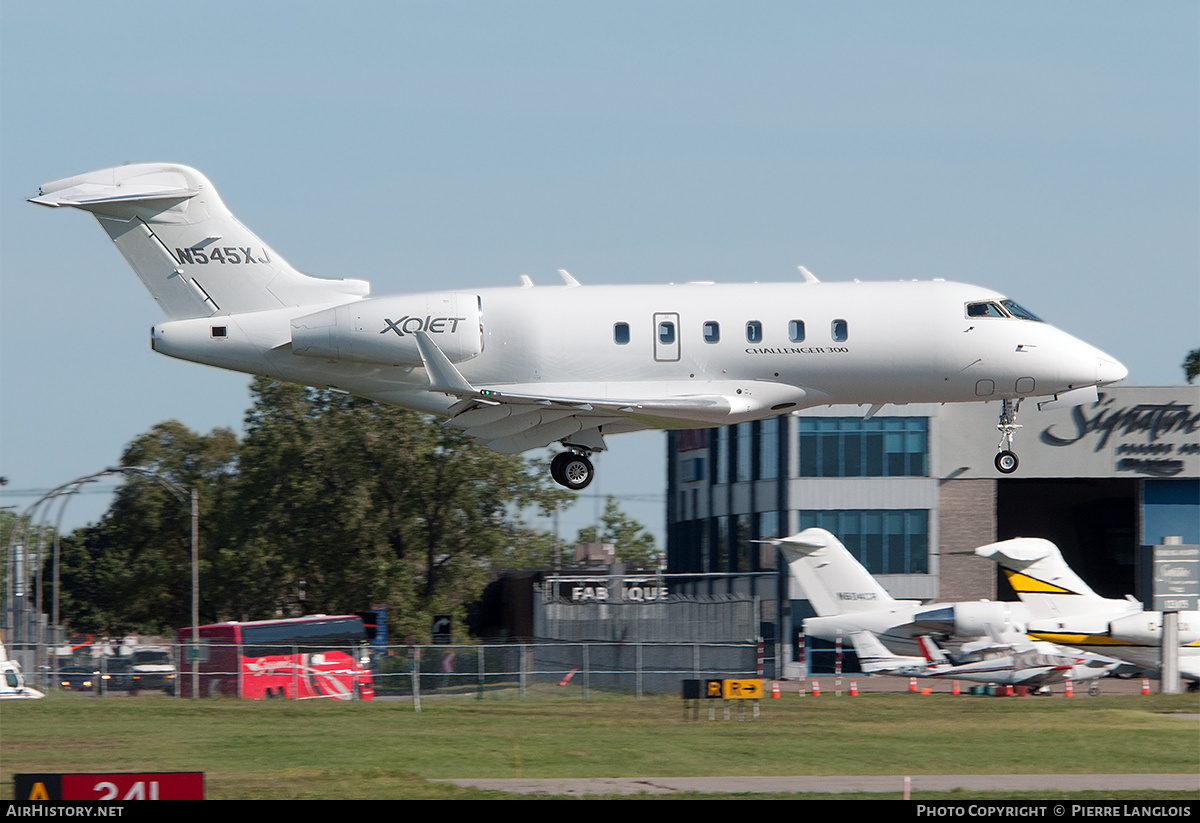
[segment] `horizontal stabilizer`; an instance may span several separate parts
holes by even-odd
[[[199,194],[199,189],[190,187],[145,185],[113,186],[89,184],[82,184],[29,199],[29,202],[52,207],[70,206],[82,208],[101,204],[125,202],[186,199]]]

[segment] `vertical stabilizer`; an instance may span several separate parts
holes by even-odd
[[[1055,617],[1092,611],[1106,604],[1117,604],[1122,612],[1134,607],[1127,603],[1105,599],[1096,593],[1066,564],[1057,546],[1048,540],[1037,538],[1016,538],[979,547],[974,551],[977,555],[989,558],[1001,566],[1009,582],[1022,601],[1026,603],[1035,619]]]
[[[232,215],[207,179],[194,169],[174,164],[138,164],[105,169],[44,184],[30,202],[51,207],[71,206],[93,214],[171,320],[352,301],[367,294],[370,287],[361,280],[324,280],[300,274]]]
[[[893,599],[836,537],[824,529],[810,528],[796,535],[769,542],[780,549],[788,565],[792,578],[800,585],[819,616],[827,616],[852,612],[876,611]]]

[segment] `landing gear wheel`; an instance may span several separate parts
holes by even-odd
[[[550,466],[550,473],[554,481],[560,485],[566,485],[562,472],[562,468],[563,462],[571,456],[567,451],[556,455],[552,460]]]
[[[571,490],[580,490],[588,486],[594,477],[594,467],[586,456],[570,452],[564,452],[557,455],[552,461],[550,470],[552,477],[557,483]]]
[[[1009,450],[1003,450],[996,455],[994,462],[998,471],[1005,474],[1011,474],[1017,469],[1019,462],[1017,455],[1013,452]]]

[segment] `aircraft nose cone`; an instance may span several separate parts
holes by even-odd
[[[1097,381],[1099,385],[1106,385],[1124,379],[1128,374],[1127,368],[1114,359],[1104,356],[1097,357]]]

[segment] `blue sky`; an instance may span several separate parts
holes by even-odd
[[[800,263],[826,281],[943,277],[993,287],[1126,364],[1132,385],[1180,384],[1182,358],[1200,342],[1200,6],[1193,2],[858,2],[602,2],[94,3],[1,1],[0,6],[0,474],[9,477],[0,504],[24,507],[41,491],[115,463],[126,443],[161,420],[176,418],[196,430],[242,426],[249,378],[155,355],[147,343],[158,309],[91,216],[26,204],[42,182],[127,162],[178,161],[204,171],[239,218],[306,274],[369,279],[375,294],[516,284],[521,273],[549,283],[563,267],[585,283],[792,280]],[[662,535],[665,442],[653,433],[612,438],[597,481],[559,528],[567,540],[603,508],[599,496],[617,493],[628,511]],[[108,505],[105,494],[88,494],[67,508],[68,526],[96,519]]]

